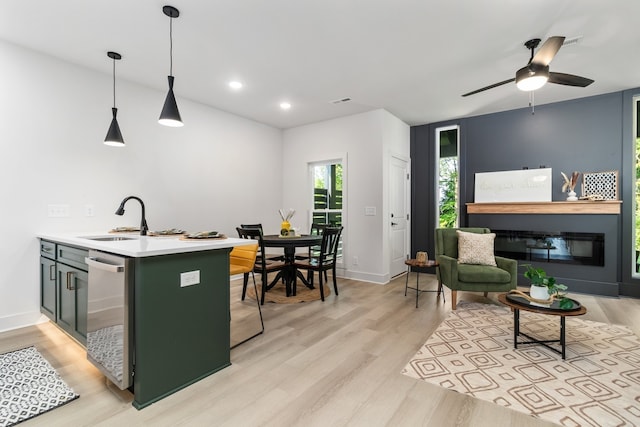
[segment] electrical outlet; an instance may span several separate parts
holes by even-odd
[[[354,256],[353,259],[352,263],[354,266],[358,265],[358,262],[359,260],[357,256]]]
[[[196,270],[194,271],[180,273],[180,286],[183,287],[195,285],[200,283],[200,270]]]
[[[47,208],[48,213],[48,217],[55,218],[65,217],[69,217],[69,212],[70,210],[69,205],[65,204],[49,204]]]
[[[88,217],[93,217],[95,214],[94,210],[94,205],[87,204],[89,205],[85,205],[85,216]]]

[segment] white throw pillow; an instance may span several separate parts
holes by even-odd
[[[482,234],[466,232],[457,230],[458,240],[458,262],[462,264],[470,264],[496,266],[494,251],[494,247],[495,233],[488,233]]]

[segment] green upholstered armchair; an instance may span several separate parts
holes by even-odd
[[[456,309],[457,290],[465,291],[484,292],[485,297],[489,292],[506,292],[517,287],[517,261],[511,259],[495,256],[496,266],[469,264],[462,264],[458,262],[458,239],[457,230],[482,234],[492,232],[487,228],[436,228],[435,233],[435,245],[436,259],[440,265],[437,271],[438,281],[451,289],[452,310]]]

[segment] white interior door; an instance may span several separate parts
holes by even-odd
[[[408,197],[407,193],[408,189],[408,170],[407,161],[401,159],[396,157],[391,157],[390,163],[389,186],[389,216],[388,220],[390,225],[390,274],[392,278],[406,271],[406,266],[404,262],[408,254]]]

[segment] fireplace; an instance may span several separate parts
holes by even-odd
[[[495,245],[495,255],[526,261],[544,262],[566,264],[605,266],[605,233],[565,232],[539,231],[504,230],[491,230],[496,234]]]

